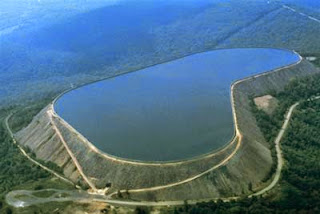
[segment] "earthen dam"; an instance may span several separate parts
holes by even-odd
[[[131,199],[144,200],[176,200],[225,197],[248,192],[248,183],[255,189],[263,186],[262,180],[270,170],[272,162],[270,147],[263,137],[250,110],[250,96],[261,96],[272,90],[280,91],[293,78],[320,72],[314,66],[293,52],[279,49],[256,49],[229,49],[200,53],[138,71],[111,78],[71,90],[63,94],[54,102],[41,111],[28,126],[15,134],[18,143],[31,149],[39,159],[53,162],[63,168],[65,176],[76,182],[80,181],[87,184],[94,189],[103,189],[107,183],[111,183],[110,193],[118,191],[129,191]]]

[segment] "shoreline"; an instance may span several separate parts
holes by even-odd
[[[178,160],[160,161],[147,161],[125,158],[120,157],[110,154],[99,149],[83,135],[78,131],[74,128],[66,121],[55,111],[55,105],[58,99],[68,92],[72,91],[87,85],[106,80],[130,73],[139,71],[146,68],[140,69],[123,73],[110,77],[77,86],[66,90],[61,93],[49,104],[49,108],[52,112],[52,116],[53,116],[60,120],[70,131],[74,133],[82,139],[92,151],[110,160],[125,163],[139,165],[147,165],[152,166],[156,165],[163,166],[174,165],[178,165],[184,163],[192,162],[209,158],[217,155],[223,152],[233,145],[240,133],[238,129],[237,119],[235,111],[234,97],[233,92],[234,86],[241,82],[255,78],[287,68],[294,66],[300,63],[303,59],[300,54],[293,50],[284,49],[278,48],[268,48],[274,50],[280,50],[288,52],[293,53],[299,57],[298,61],[281,67],[270,70],[251,76],[240,79],[233,82],[230,87],[230,101],[232,109],[234,132],[233,137],[229,141],[221,147],[217,149],[212,150],[206,153],[192,157]],[[193,55],[209,52],[221,50],[229,50],[229,48],[224,48],[209,51],[205,51],[189,55],[179,58],[174,60],[180,59]],[[231,49],[266,49],[264,48],[230,48]],[[166,62],[160,63],[146,67],[147,68],[173,61],[175,61],[171,60]]]

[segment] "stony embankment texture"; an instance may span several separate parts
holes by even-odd
[[[91,144],[84,139],[80,134],[71,128],[59,117],[52,116],[52,122],[50,122],[49,113],[52,106],[48,106],[38,114],[28,126],[14,135],[21,146],[28,147],[36,154],[37,158],[47,161],[52,161],[64,169],[64,174],[75,182],[81,177],[77,169],[53,127],[57,127],[67,145],[81,166],[84,173],[97,188],[104,188],[107,183],[112,183],[111,191],[119,190],[145,188],[169,184],[181,181],[198,174],[208,169],[224,160],[235,148],[237,144],[237,140],[227,146],[220,151],[197,159],[170,164],[163,164],[133,163],[117,159],[109,158],[93,149]]]
[[[256,124],[255,119],[250,110],[250,101],[248,95],[259,96],[266,94],[270,90],[280,91],[293,78],[320,72],[313,65],[306,61],[302,61],[301,63],[293,67],[258,77],[249,79],[234,86],[234,97],[239,129],[243,137],[239,151],[227,164],[199,178],[188,183],[173,187],[160,190],[135,193],[130,194],[130,198],[145,200],[176,200],[225,197],[242,194],[249,192],[249,187],[254,189],[261,187],[261,180],[269,173],[272,163],[270,145],[265,140]],[[231,154],[237,145],[236,141],[217,154],[189,161],[173,164],[154,165],[150,164],[137,164],[109,158],[93,149],[79,134],[68,127],[60,117],[53,117],[53,122],[60,132],[63,138],[81,166],[84,173],[97,188],[104,188],[106,183],[111,182],[112,186],[111,191],[152,187],[174,183],[196,175],[218,164],[224,159]],[[40,112],[26,128],[16,133],[15,137],[20,144],[29,148],[36,154],[37,158],[47,161],[51,161],[63,168],[64,174],[75,182],[82,178],[78,170],[54,129],[47,112],[52,106],[48,106]]]
[[[79,173],[76,169],[76,167],[64,147],[60,139],[55,132],[46,113],[48,108],[44,108],[38,115],[34,117],[33,121],[28,125],[28,127],[14,135],[19,144],[30,149],[35,153],[37,158],[46,161],[50,161],[55,163],[62,168],[65,176],[76,182],[81,178]]]

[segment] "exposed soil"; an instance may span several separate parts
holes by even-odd
[[[268,114],[271,115],[273,111],[277,108],[278,104],[278,100],[272,96],[270,95],[265,95],[263,96],[254,98],[254,102],[258,109],[260,109],[264,111]]]

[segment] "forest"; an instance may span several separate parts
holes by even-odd
[[[28,107],[16,106],[9,108],[2,108],[0,111],[0,184],[0,213],[20,213],[18,212],[14,212],[14,209],[8,206],[5,202],[5,196],[9,191],[17,189],[27,189],[38,190],[48,188],[72,189],[74,187],[52,177],[50,173],[44,170],[31,162],[24,156],[21,153],[17,146],[13,144],[11,137],[9,135],[4,123],[5,119],[9,113],[15,111],[20,112],[13,116],[11,122],[15,127],[16,130],[21,128],[25,125],[29,123],[35,114],[42,109],[47,102],[45,101],[34,104]],[[56,171],[61,173],[61,169],[53,163],[36,160]],[[42,210],[39,208],[32,208],[32,210]],[[33,153],[28,154],[36,158]],[[28,152],[27,147],[26,150]]]

